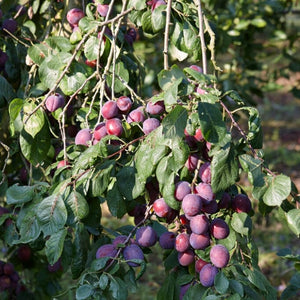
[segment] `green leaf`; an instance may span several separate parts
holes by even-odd
[[[199,39],[193,28],[190,23],[186,22],[184,22],[183,27],[183,33],[184,43],[186,47],[189,52],[193,51],[195,48],[199,47]]]
[[[251,19],[251,24],[256,27],[261,28],[265,27],[267,24],[265,20],[259,17],[256,18],[252,20]]]
[[[137,0],[130,0],[128,4],[128,6],[129,8],[134,7],[135,10],[142,10],[146,8],[147,6],[145,1]]]
[[[236,159],[234,152],[233,146],[229,142],[224,148],[215,153],[211,162],[211,185],[214,193],[224,190],[228,188],[235,183],[238,177],[238,162]]]
[[[76,191],[72,191],[65,200],[67,207],[67,208],[75,218],[75,221],[78,221],[84,218],[88,215],[89,211],[89,206],[86,200],[83,195]],[[71,214],[68,214],[68,218],[69,216]]]
[[[33,61],[35,63],[38,65],[42,65],[41,64],[44,60],[46,56],[48,56],[50,51],[48,47],[44,44],[33,44],[28,50],[28,54],[29,56]]]
[[[10,128],[12,137],[15,133],[16,128],[18,130],[16,127],[18,127],[15,123],[15,122],[18,117],[21,119],[20,114],[21,111],[24,103],[23,99],[17,98],[16,98],[12,100],[9,105],[10,126]]]
[[[286,217],[289,228],[298,236],[300,235],[300,209],[293,209],[286,213]]]
[[[71,267],[72,277],[73,279],[77,279],[85,268],[88,253],[89,243],[89,235],[86,229],[85,228],[84,224],[80,223],[78,223],[76,227],[74,243],[73,241],[73,259]]]
[[[185,79],[186,79],[186,77],[182,70],[176,65],[173,65],[170,70],[162,70],[158,75],[158,81],[159,85],[162,90],[166,91],[172,87],[177,86]]]
[[[174,296],[176,288],[176,281],[177,273],[175,272],[170,272],[165,279],[157,295],[157,300],[163,300],[170,299],[174,299]]]
[[[263,145],[263,135],[262,131],[261,122],[259,114],[259,111],[255,108],[252,107],[248,109],[249,111],[249,116],[248,123],[249,131],[247,135],[247,138],[253,148],[257,149],[261,149]]]
[[[113,216],[120,218],[127,212],[125,202],[122,195],[119,190],[116,177],[113,177],[107,191],[107,203],[109,210]]]
[[[118,60],[115,66],[115,75],[114,90],[117,94],[118,93],[126,89],[126,87],[122,82],[122,81],[127,84],[128,84],[129,80],[130,80],[130,76],[129,72],[127,68],[122,61]],[[110,76],[107,76],[107,83],[109,87],[112,87],[112,75],[108,75]],[[112,66],[110,69],[111,74],[113,71]],[[120,76],[121,80],[119,78]]]
[[[227,131],[225,123],[223,120],[221,112],[218,107],[214,104],[203,102],[198,103],[198,111],[200,122],[200,126],[205,140],[213,144],[217,144],[221,142],[225,137]]]
[[[204,296],[208,289],[200,284],[196,284],[192,286],[188,289],[188,290],[184,296],[183,300],[190,300],[199,299],[203,299],[202,297]]]
[[[187,110],[183,107],[179,105],[177,105],[163,120],[161,126],[162,124],[162,131],[165,138],[170,139],[177,137],[183,137],[184,135],[184,130],[186,126],[188,115]]]
[[[15,93],[10,83],[1,75],[0,76],[0,101],[4,98],[8,103],[15,98]]]
[[[75,72],[64,76],[59,86],[64,94],[67,95],[71,95],[81,88],[86,81],[86,75],[79,71],[75,71]],[[86,92],[88,84],[86,84],[84,88],[81,92]]]
[[[6,193],[6,200],[7,204],[12,205],[19,205],[27,202],[32,201],[35,195],[34,186],[20,186],[17,184],[12,185],[14,186],[9,187]]]
[[[61,52],[70,52],[73,48],[68,38],[60,36],[51,36],[46,39],[45,42],[49,46],[54,50]]]
[[[99,40],[97,37],[93,36],[91,36],[86,42],[84,46],[84,53],[87,59],[91,61],[97,59],[99,51],[98,46],[99,48]],[[104,50],[104,45],[101,46],[102,53],[100,53],[100,57],[103,54]]]
[[[24,128],[26,132],[30,134],[33,138],[41,131],[45,123],[45,118],[42,109],[38,109],[34,114],[30,116],[30,117],[24,125]],[[26,119],[26,116],[30,114],[36,107],[36,106],[38,106],[31,102],[29,103],[24,103],[23,108],[23,109]]]
[[[133,166],[125,166],[117,173],[116,177],[119,190],[127,200],[133,200],[135,199],[143,193],[145,186],[145,182],[142,182],[139,178],[136,168]]]
[[[292,261],[299,262],[300,262],[300,255],[293,255],[291,249],[289,248],[283,248],[285,249],[280,249],[276,254],[279,256]]]
[[[128,296],[128,293],[126,285],[124,281],[118,277],[111,277],[110,286],[109,285],[109,290],[113,298],[113,299],[120,300],[126,300]]]
[[[237,280],[231,279],[229,281],[230,288],[240,295],[242,297],[244,296],[244,292],[243,285],[239,282]]]
[[[154,30],[152,26],[152,12],[149,10],[148,10],[144,12],[141,18],[142,28],[144,33],[152,35],[153,33],[154,35]]]
[[[291,191],[291,182],[290,178],[282,174],[274,177],[269,176],[267,181],[267,185],[268,187],[263,197],[263,199],[264,203],[270,206],[280,206],[283,201],[284,200],[288,197]]]
[[[112,176],[113,170],[115,166],[115,161],[107,161],[105,162],[99,166],[97,166],[94,174],[91,181],[90,188],[91,195],[94,197],[102,196],[105,191],[107,188],[110,182],[110,177]]]
[[[99,281],[99,285],[100,289],[105,290],[109,282],[109,277],[107,275],[103,273],[103,274],[100,275]]]
[[[249,180],[254,186],[254,187],[258,187],[262,188],[265,184],[264,177],[264,175],[262,171],[263,161],[259,159],[254,158],[248,154],[244,154],[239,156],[239,161],[244,171],[248,172],[248,176]]]
[[[165,5],[161,5],[152,11],[151,18],[152,26],[154,33],[158,32],[159,31],[165,27],[166,13],[165,14],[166,7]]]
[[[56,195],[54,194],[44,199],[40,204],[38,208],[37,215],[39,223],[44,234],[44,236],[52,235],[52,234],[57,232],[62,229],[66,222],[67,218],[67,211],[63,200],[61,195]]]
[[[170,163],[171,159],[172,161],[172,156],[168,156],[161,159],[157,167],[156,172],[156,176],[159,183],[160,189],[160,191],[165,201],[171,208],[175,209],[175,210],[180,208],[180,202],[176,200],[174,196],[175,186],[174,181],[175,183],[175,178],[178,172],[174,172],[170,167],[169,169]]]
[[[160,139],[160,132],[155,130],[149,134],[142,144],[138,150],[135,155],[135,163],[138,174],[140,180],[146,183],[147,178],[151,176],[161,158],[165,156],[168,152],[168,148],[160,142],[158,142]]]
[[[225,294],[228,289],[229,285],[229,283],[228,279],[227,279],[222,271],[220,271],[216,276],[214,281],[214,285],[218,293],[223,294]]]
[[[237,232],[243,235],[247,235],[246,236],[250,234],[252,229],[252,222],[250,217],[245,213],[234,213],[232,217],[231,224],[232,228]]]
[[[51,235],[50,238],[46,241],[45,246],[45,251],[49,264],[52,265],[56,263],[61,256],[64,247],[64,243],[67,233],[67,229],[63,229]]]
[[[111,258],[107,257],[103,257],[92,261],[91,266],[91,271],[96,272],[102,269],[106,266],[108,261]]]
[[[76,300],[81,300],[90,298],[94,292],[94,290],[93,286],[88,284],[83,284],[85,285],[81,285],[76,291]]]
[[[38,200],[31,203],[27,206],[23,207],[19,213],[17,221],[17,225],[19,229],[20,235],[20,239],[17,243],[28,243],[36,240],[39,236],[41,232],[41,228],[38,222],[37,217],[37,212],[40,201]]]

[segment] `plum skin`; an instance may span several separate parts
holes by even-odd
[[[167,217],[168,213],[170,213],[171,209],[164,200],[163,198],[158,198],[160,199],[155,200],[153,204],[153,207],[154,211],[158,217],[163,217],[161,218]]]
[[[205,214],[199,214],[201,215],[197,215],[191,218],[190,223],[190,227],[193,233],[199,234],[203,234],[204,233],[208,230],[209,226],[209,221]]]
[[[195,194],[189,194],[185,196],[182,201],[182,208],[185,214],[191,216],[193,216],[197,214],[201,211],[202,205],[202,200],[200,196]]]
[[[248,214],[251,210],[252,209],[251,205],[251,201],[250,200],[246,195],[242,194],[237,194],[232,200],[231,206],[232,204],[232,209],[238,213],[240,213],[244,212]]]
[[[81,18],[83,18],[85,16],[83,11],[81,9],[77,8],[72,8],[74,9],[69,10],[67,14],[67,20],[71,26],[78,26],[78,24]]]
[[[212,221],[210,225],[210,231],[213,237],[217,239],[225,239],[229,234],[229,226],[223,219],[217,218],[213,220]]]
[[[150,119],[146,119],[143,123],[143,131],[145,135],[149,134],[151,132],[156,129],[156,128],[160,126],[160,121],[154,118],[148,118]]]
[[[174,195],[176,200],[181,201],[182,201],[185,196],[191,193],[191,190],[189,182],[185,181],[180,181],[176,183],[175,188],[175,193]]]
[[[182,233],[178,234],[175,240],[175,249],[179,252],[183,252],[187,251],[187,250],[190,246],[189,239],[189,235],[186,233]]]
[[[123,132],[123,128],[121,120],[117,118],[113,118],[108,120],[107,120],[105,124],[106,129],[108,134],[111,135],[115,135],[119,137],[121,136]]]
[[[145,226],[138,228],[136,232],[136,240],[139,245],[145,247],[149,247],[154,246],[157,241],[157,235],[154,229],[150,226]]]
[[[214,279],[218,272],[218,268],[210,264],[206,264],[201,270],[199,276],[201,284],[205,287],[210,287],[214,285]]]
[[[184,252],[179,252],[178,255],[178,260],[181,266],[187,266],[193,263],[195,258],[194,250],[188,249]]]
[[[159,243],[161,247],[161,248],[166,249],[173,249],[175,245],[175,241],[176,237],[175,233],[171,232],[165,232],[160,236],[159,241]]]
[[[218,245],[213,246],[210,251],[210,259],[213,265],[217,267],[218,268],[223,268],[228,264],[230,257],[229,252],[226,247],[220,244],[216,244]]]
[[[129,260],[136,259],[144,260],[144,256],[143,252],[139,246],[135,244],[131,244],[131,245],[126,246],[123,251],[123,255],[125,260]],[[137,263],[128,261],[127,264],[132,267],[137,267],[140,265]]]
[[[53,112],[60,108],[64,106],[64,97],[58,93],[53,94],[55,95],[50,95],[46,100],[45,104],[48,111]]]
[[[118,109],[117,102],[113,101],[110,100],[105,103],[101,109],[101,115],[102,115],[104,119],[111,119],[117,116],[118,112]]]
[[[88,146],[88,142],[92,140],[92,135],[90,129],[86,128],[85,129],[81,129],[77,134],[75,138],[75,144],[78,145],[83,145]]]

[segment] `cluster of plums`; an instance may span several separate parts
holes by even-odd
[[[15,271],[14,266],[12,263],[8,262],[0,261],[0,294],[5,293],[7,297],[7,299],[12,299],[27,289],[25,287],[20,280],[19,274]]]

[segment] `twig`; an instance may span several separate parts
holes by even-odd
[[[210,49],[211,55],[211,60],[215,70],[218,71],[223,72],[223,71],[217,64],[215,56],[215,34],[210,25],[208,21],[208,20],[204,14],[203,16],[206,29],[209,34],[210,38],[210,42],[208,46],[209,51]]]
[[[130,240],[137,228],[144,224],[146,220],[150,217],[151,217],[152,213],[151,211],[153,205],[149,205],[146,210],[144,218],[137,224],[134,227],[130,232],[124,242],[125,246]],[[123,249],[121,248],[119,248],[117,252],[112,258],[112,259],[106,267],[105,266],[104,272],[110,268],[114,262],[116,258],[120,255]]]
[[[239,125],[235,120],[232,113],[231,112],[227,107],[222,100],[219,100],[220,103],[223,108],[226,112],[230,118],[232,122],[233,126],[235,126],[238,130],[251,151],[255,159],[259,159],[262,163],[265,161],[263,159],[259,157],[256,151],[252,146],[248,140],[246,135],[242,128]],[[271,175],[275,177],[276,175],[267,167],[263,164],[263,168],[264,167],[267,172]]]
[[[44,105],[47,99],[57,88],[59,84],[65,75],[68,71],[72,63],[75,58],[81,47],[85,42],[86,40],[94,30],[94,28],[84,35],[84,36],[80,42],[75,49],[75,50],[67,65],[54,85],[49,91],[46,95],[44,99],[40,104],[36,106],[34,110],[31,111],[24,121],[24,124],[26,124],[29,119],[38,109]]]
[[[202,60],[203,74],[207,74],[207,64],[206,51],[206,47],[204,35],[203,20],[203,15],[201,5],[201,0],[194,0],[195,4],[197,7],[199,23],[199,33],[198,35],[200,39],[201,44]]]
[[[3,28],[3,31],[7,33],[8,34],[19,43],[23,45],[28,48],[31,47],[19,39],[9,31],[7,29]]]
[[[169,38],[170,21],[171,13],[172,0],[168,0],[167,7],[166,16],[166,20],[164,38],[164,48],[163,52],[164,56],[164,69],[167,70],[169,69],[168,56]]]
[[[6,177],[6,175],[4,174],[6,166],[7,166],[7,163],[10,157],[10,153],[9,152],[10,149],[7,145],[0,141],[0,145],[5,149],[6,152],[7,150],[7,155],[5,161],[4,159],[4,163],[1,173],[2,171],[2,178],[0,183],[0,187],[2,185]]]

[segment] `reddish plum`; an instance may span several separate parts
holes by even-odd
[[[220,218],[216,218],[211,222],[210,227],[210,232],[213,237],[217,239],[225,239],[229,234],[229,228],[228,224],[222,219]]]
[[[67,20],[71,26],[78,26],[79,21],[85,16],[84,12],[80,9],[78,8],[74,8],[70,10],[69,10],[67,14]]]
[[[146,112],[150,113],[148,114],[157,115],[162,114],[165,110],[164,101],[159,101],[154,103],[150,101],[149,101],[146,106]]]
[[[143,122],[145,120],[145,116],[143,112],[142,107],[139,107],[139,108],[132,110],[127,117],[127,121],[128,123],[137,122]]]
[[[177,235],[175,242],[175,249],[179,252],[183,252],[187,250],[190,246],[189,239],[189,235],[186,233],[181,233]]]
[[[205,183],[210,184],[211,182],[211,164],[208,162],[207,162],[200,166],[198,175],[204,184]]]
[[[94,139],[98,141],[100,141],[103,137],[107,135],[106,125],[105,122],[102,122],[100,123],[95,127],[93,135],[94,135]]]
[[[206,232],[207,233],[199,234],[191,233],[189,242],[192,247],[197,250],[203,250],[207,248],[210,244],[210,237],[208,233]]]
[[[155,213],[158,217],[165,217],[170,213],[171,209],[167,204],[163,198],[158,198],[160,199],[155,200],[153,204],[153,209]]]
[[[97,7],[97,11],[102,17],[106,17],[107,14],[109,9],[109,5],[103,4],[98,4]]]
[[[243,213],[241,212],[249,213],[251,210],[251,202],[250,200],[246,195],[242,194],[237,194],[232,200],[232,209],[238,213]]]
[[[121,120],[117,118],[113,118],[106,121],[106,129],[108,134],[110,135],[114,135],[119,137],[121,136],[123,132],[123,128]]]
[[[179,252],[178,255],[178,260],[181,266],[187,266],[193,263],[194,263],[195,255],[193,250],[189,249],[188,249],[184,252]]]
[[[112,100],[108,101],[103,105],[103,106],[101,110],[101,115],[102,115],[104,119],[111,119],[117,116],[118,114],[118,109],[117,102],[115,101],[110,101]]]
[[[85,129],[81,129],[77,134],[75,138],[75,144],[78,145],[83,145],[88,146],[88,142],[92,140],[92,135],[90,129],[86,128]]]
[[[193,233],[199,234],[203,234],[204,233],[208,230],[209,226],[209,221],[205,214],[200,214],[191,218],[190,223],[190,227]]]
[[[130,98],[125,96],[122,96],[118,98],[117,102],[117,106],[120,111],[120,112],[125,113],[126,113],[130,110],[132,106],[132,102]]]

